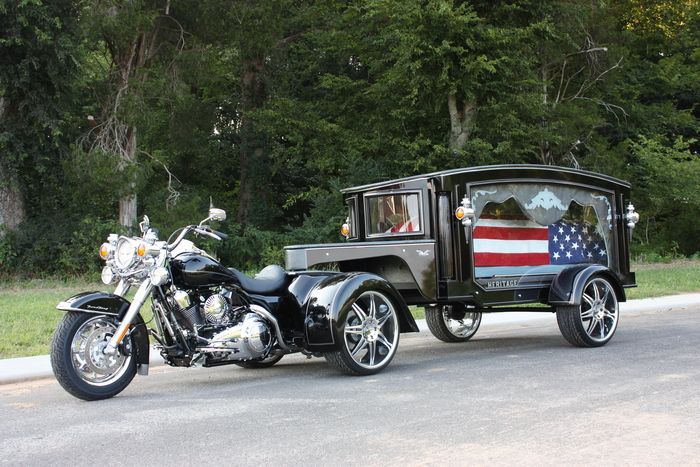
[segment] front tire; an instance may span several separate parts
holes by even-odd
[[[426,322],[431,333],[438,339],[444,342],[452,343],[459,342],[465,342],[471,339],[477,331],[480,325],[482,317],[482,313],[473,309],[468,309],[464,304],[454,304],[450,305],[425,307],[425,312]]]
[[[59,324],[54,334],[51,345],[51,362],[53,371],[60,385],[68,392],[78,398],[90,401],[110,398],[124,390],[135,376],[137,364],[133,351],[131,338],[127,336],[114,355],[106,355],[102,351],[117,328],[114,317],[103,315],[97,315],[75,312],[67,312]]]
[[[395,354],[398,345],[400,332],[397,314],[393,303],[386,295],[377,291],[365,291],[353,303],[339,331],[342,338],[339,351],[323,354],[327,361],[344,373],[351,375],[369,375],[378,373],[388,366]]]
[[[605,345],[614,335],[619,319],[619,305],[615,290],[609,281],[601,277],[593,277],[585,284],[580,305],[557,307],[556,315],[559,328],[564,338],[571,344],[578,347],[597,347]]]

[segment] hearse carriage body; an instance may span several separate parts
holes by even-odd
[[[548,311],[557,313],[557,321],[564,337],[573,345],[591,347],[606,344],[616,330],[619,314],[618,303],[626,300],[625,289],[636,285],[634,272],[630,271],[629,248],[631,232],[639,218],[630,202],[630,185],[625,181],[592,172],[561,167],[530,165],[501,165],[450,170],[366,185],[342,190],[349,214],[343,232],[347,239],[342,243],[288,246],[285,250],[288,271],[303,271],[331,264],[343,273],[364,272],[390,284],[399,314],[402,332],[417,330],[406,305],[425,306],[428,325],[435,336],[446,342],[466,341],[478,330],[483,312],[514,311]],[[332,328],[340,327],[346,315],[329,316]],[[307,331],[318,324],[307,311]]]

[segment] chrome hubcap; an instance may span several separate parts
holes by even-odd
[[[365,292],[353,304],[346,320],[344,335],[346,348],[355,362],[362,367],[370,369],[380,367],[392,357],[396,349],[399,335],[397,316],[391,301],[385,296],[378,292]]]
[[[583,302],[581,306],[580,320],[587,335],[595,341],[599,342],[607,340],[615,330],[618,322],[618,303],[614,292],[609,282],[601,278],[595,278],[587,286],[583,294]]]
[[[444,306],[442,313],[443,319],[450,333],[457,337],[463,338],[471,336],[475,332],[479,325],[481,320],[481,312],[467,312],[462,319],[454,319],[450,318],[449,310]]]
[[[376,318],[368,318],[363,322],[362,327],[362,336],[369,342],[376,342],[381,334],[379,322]]]
[[[113,334],[116,330],[116,326],[105,317],[96,317],[85,322],[75,334],[71,346],[71,360],[74,368],[81,379],[90,384],[98,386],[106,385],[122,376],[128,367],[131,356],[126,356],[119,352],[109,355],[103,352]]]

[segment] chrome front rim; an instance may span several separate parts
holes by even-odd
[[[618,322],[618,302],[614,291],[610,283],[601,278],[596,278],[589,283],[583,293],[580,316],[581,322],[586,333],[593,341],[600,342],[605,341],[611,337],[615,330]]]
[[[359,366],[369,369],[376,369],[389,362],[396,350],[399,336],[398,322],[396,312],[390,300],[380,292],[365,292],[354,302],[346,320],[344,331],[344,339],[346,348],[353,359]]]
[[[132,356],[126,356],[118,351],[112,354],[105,354],[104,349],[118,327],[106,317],[99,316],[91,319],[82,324],[75,334],[71,346],[71,360],[74,368],[81,379],[89,384],[96,386],[105,386],[120,378],[126,372]]]
[[[443,307],[442,316],[445,324],[450,333],[455,336],[461,338],[469,337],[475,333],[481,321],[481,312],[466,312],[463,318],[459,319],[452,319],[450,316],[450,311],[448,307]]]

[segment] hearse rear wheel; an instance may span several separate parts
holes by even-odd
[[[581,305],[557,307],[556,315],[559,328],[564,338],[571,344],[578,347],[597,347],[605,345],[614,335],[619,319],[619,305],[615,290],[609,281],[601,277],[592,277],[584,286]]]
[[[352,375],[369,375],[377,373],[385,368],[392,360],[398,346],[400,329],[395,307],[390,298],[380,292],[371,290],[362,293],[352,305],[340,329],[340,334],[343,336],[339,351],[324,353],[326,360],[344,373]]]
[[[462,304],[453,304],[438,306],[426,307],[425,310],[426,321],[431,332],[437,339],[446,342],[464,342],[470,340],[476,333],[480,325],[482,317],[482,313],[466,306]]]

